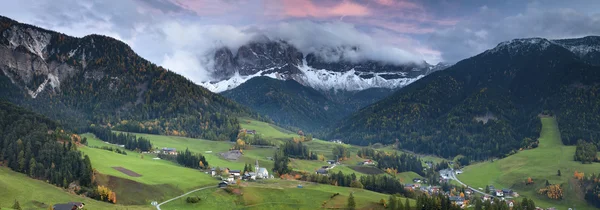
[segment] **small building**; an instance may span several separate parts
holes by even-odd
[[[316,169],[316,174],[325,175],[329,172],[328,171],[322,168],[321,168],[317,170]]]
[[[255,165],[256,179],[265,179],[269,178],[269,173],[267,169],[259,167],[259,164],[257,159]]]
[[[491,196],[488,195],[484,195],[483,200],[484,201],[491,200]]]
[[[229,183],[233,183],[234,181],[234,176],[233,175],[229,175],[229,177],[225,180]]]
[[[363,161],[363,165],[374,165],[375,163],[370,159],[368,160]]]
[[[228,183],[224,181],[222,183],[221,181],[218,185],[219,188],[224,188],[228,186]]]
[[[239,170],[229,170],[229,174],[234,176],[235,177],[239,177],[241,175],[241,171]]]
[[[501,190],[496,190],[495,193],[495,195],[499,197],[503,197],[504,195],[503,191]]]
[[[254,134],[252,135],[256,134],[256,130],[246,130],[246,134]]]
[[[502,190],[505,195],[512,195],[513,194],[513,190],[509,189],[505,189],[507,188],[503,189]]]
[[[404,188],[408,190],[411,190],[415,189],[416,185],[414,184],[405,184]]]
[[[177,152],[175,148],[162,148],[161,152],[163,153],[161,154],[177,155]]]
[[[464,204],[465,199],[463,197],[457,196],[450,196],[449,199],[452,203],[456,205],[461,206]]]
[[[243,176],[242,178],[246,180],[256,180],[256,173],[254,172],[246,172]]]
[[[337,164],[338,162],[334,160],[327,160],[327,163],[330,164]]]
[[[78,202],[68,202],[70,203],[62,204],[56,204],[53,206],[53,210],[74,210],[83,209],[85,205],[84,203]]]
[[[420,183],[423,181],[419,178],[414,178],[412,181],[415,183]]]

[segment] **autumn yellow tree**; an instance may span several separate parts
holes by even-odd
[[[460,195],[460,197],[464,198],[465,196],[463,192],[461,192]]]
[[[540,194],[545,195],[549,198],[551,199],[558,200],[562,199],[563,195],[563,190],[560,185],[556,184],[552,185],[550,185],[546,187],[539,189],[538,192]]]
[[[529,185],[529,184],[533,184],[534,183],[531,177],[528,177],[526,184]]]
[[[583,180],[584,176],[584,173],[582,172],[575,171],[574,173],[574,177],[579,180]]]

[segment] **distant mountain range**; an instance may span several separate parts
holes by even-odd
[[[539,114],[556,115],[564,144],[573,144],[579,139],[597,142],[600,136],[600,69],[597,58],[600,44],[599,37],[585,37],[580,39],[550,40],[540,38],[518,39],[501,43],[496,47],[471,58],[459,62],[446,70],[433,73],[396,92],[391,96],[363,109],[338,123],[327,138],[339,138],[348,143],[364,145],[377,142],[388,143],[399,142],[402,148],[418,152],[435,154],[445,157],[453,157],[460,154],[477,159],[504,155],[520,148],[526,147],[537,138],[540,129]]]
[[[312,53],[304,54],[295,47],[284,40],[271,40],[265,36],[261,36],[235,50],[235,55],[230,48],[224,47],[217,50],[214,56],[214,64],[212,74],[213,80],[200,84],[214,92],[221,92],[232,89],[255,77],[264,76],[280,80],[294,80],[303,85],[321,91],[337,90],[346,91],[358,91],[373,88],[384,88],[393,89],[405,86],[432,72],[446,68],[449,64],[430,65],[424,61],[420,63],[394,64],[370,60],[352,62],[341,59],[335,62],[330,62]],[[341,47],[337,49],[329,49],[330,53],[338,55],[343,58],[343,51],[357,51],[361,49],[354,47]]]
[[[77,38],[25,24],[0,16],[0,100],[6,100],[43,114],[73,129],[83,130],[91,124],[109,125],[127,131],[176,135],[224,140],[234,139],[239,129],[237,116],[256,116],[248,109],[232,101],[195,84],[181,76],[151,63],[140,57],[127,45],[110,37],[93,35]]]

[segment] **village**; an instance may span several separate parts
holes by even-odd
[[[444,190],[442,186],[436,185],[429,185],[425,179],[419,178],[411,179],[412,183],[408,183],[404,184],[404,190],[433,195],[441,194],[448,197],[452,204],[459,206],[464,209],[473,207],[476,199],[481,199],[482,203],[488,201],[493,204],[497,198],[497,200],[505,201],[511,209],[517,202],[515,199],[520,195],[511,189],[497,189],[492,185],[486,186],[486,189],[479,188],[475,189],[464,184],[456,178],[456,175],[461,174],[462,170],[458,168],[453,168],[455,162],[451,161],[448,163],[450,167],[439,171],[439,183],[449,183],[452,179],[465,187],[464,193],[455,191],[457,185],[451,189]],[[274,175],[269,173],[269,169],[260,166],[258,160],[256,160],[253,168],[249,166],[243,169],[235,169],[227,167],[212,167],[203,171],[221,182],[216,185],[220,188],[225,188],[230,185],[239,184],[239,181],[252,181],[268,179],[273,179]],[[327,176],[330,170],[343,164],[338,160],[326,160],[324,165],[314,171],[315,174]],[[222,158],[230,160],[236,160],[244,154],[239,150],[232,150],[220,153]],[[177,156],[178,152],[176,148],[163,147],[165,148],[156,149],[151,153],[166,155]],[[370,159],[365,159],[357,165],[374,167],[378,164]],[[424,161],[424,170],[431,169],[434,164],[432,161]],[[242,129],[247,134],[256,134],[256,130],[250,130]],[[545,209],[536,207],[536,210],[554,210],[555,208],[549,208]],[[331,142],[339,144],[343,144],[341,141],[337,140]],[[205,151],[209,154],[213,151]],[[116,146],[123,147],[123,145],[114,145]],[[267,159],[272,159],[272,157],[267,157]],[[161,159],[157,157],[154,159]]]

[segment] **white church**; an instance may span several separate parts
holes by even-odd
[[[258,179],[265,179],[270,178],[268,170],[265,168],[263,168],[259,167],[259,164],[257,159],[256,161],[254,171],[255,172],[249,172],[245,174],[246,177],[253,180]]]

